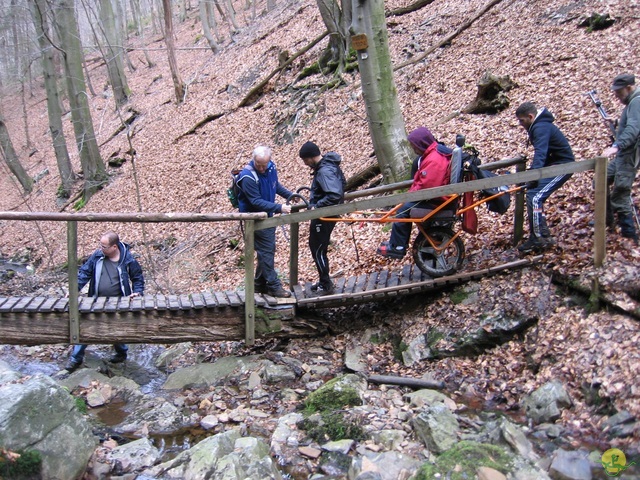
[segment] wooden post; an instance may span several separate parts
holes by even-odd
[[[290,287],[293,291],[293,286],[298,284],[298,263],[299,241],[299,222],[294,223],[290,224],[290,245],[289,268],[289,281]]]
[[[594,193],[594,264],[597,269],[603,265],[606,253],[606,214],[607,192],[607,180],[606,176],[607,170],[607,157],[597,157],[595,166],[594,183],[595,192]]]
[[[71,344],[76,344],[80,342],[79,325],[79,319],[78,298],[79,294],[78,287],[78,272],[77,249],[77,221],[67,221],[67,228],[68,256],[68,268],[69,300],[69,340]]]
[[[525,202],[525,193],[524,189],[518,190],[515,195],[514,222],[513,246],[517,245],[523,237],[524,233],[524,224]],[[526,171],[526,161],[524,160],[516,165],[516,173]]]
[[[255,292],[254,279],[255,275],[254,262],[254,245],[255,223],[254,219],[245,221],[245,259],[244,257],[245,264],[245,341],[246,345],[254,345],[255,341],[255,307],[254,296]]]

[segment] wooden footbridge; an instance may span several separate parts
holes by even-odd
[[[296,315],[296,310],[341,307],[360,303],[383,302],[405,295],[412,295],[444,288],[504,271],[529,265],[542,257],[532,257],[484,269],[438,278],[428,278],[415,265],[405,265],[401,270],[373,272],[354,277],[336,279],[335,295],[320,296],[298,285],[298,224],[314,218],[337,215],[410,201],[426,200],[442,196],[525,182],[558,175],[595,169],[594,262],[597,267],[603,264],[605,251],[606,159],[600,158],[430,189],[380,197],[375,195],[406,187],[406,182],[346,195],[348,200],[365,196],[375,197],[330,207],[305,211],[269,218],[260,213],[203,214],[175,213],[99,213],[0,212],[0,220],[27,221],[67,221],[69,298],[25,297],[0,297],[0,343],[29,345],[59,343],[174,343],[188,341],[204,341],[243,340],[249,345],[254,343],[256,334],[265,337],[296,337],[325,334],[329,328],[326,322]],[[77,222],[210,222],[243,220],[245,228],[245,291],[208,292],[178,295],[146,295],[142,297],[99,298],[79,297],[77,286]],[[254,293],[254,231],[285,224],[290,224],[290,284],[295,286],[291,299],[280,299]],[[514,241],[518,241],[521,234],[522,198],[517,198]],[[496,167],[500,163],[487,164]]]
[[[214,341],[241,340],[245,338],[245,291],[226,291],[222,292],[204,292],[186,295],[147,295],[140,297],[81,297],[78,304],[79,318],[79,338],[81,343],[175,343],[189,341]],[[328,308],[375,302],[387,302],[401,296],[418,294],[445,288],[508,270],[528,266],[540,260],[543,256],[534,256],[494,267],[433,279],[427,278],[415,265],[407,264],[401,270],[375,272],[347,278],[337,278],[335,284],[335,295],[318,296],[308,288],[295,285],[292,299],[284,299],[254,293],[254,302],[256,309],[255,332],[262,337],[271,338],[318,336],[328,332],[328,324],[321,319],[306,319],[305,315],[297,316],[298,310]],[[33,297],[0,297],[0,336],[2,343],[35,345],[68,342],[70,334],[69,309],[69,298]]]

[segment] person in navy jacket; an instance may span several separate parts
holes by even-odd
[[[528,132],[528,139],[534,149],[534,156],[529,169],[536,169],[575,161],[572,150],[566,138],[555,124],[553,115],[545,108],[539,109],[531,102],[525,102],[517,108],[515,114],[520,124]],[[543,208],[545,202],[553,192],[557,190],[571,178],[572,174],[564,174],[549,178],[545,178],[527,183],[526,190],[527,213],[529,228],[529,238],[517,249],[523,253],[542,250],[556,243],[549,230]]]

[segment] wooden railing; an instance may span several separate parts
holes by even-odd
[[[347,203],[318,209],[300,211],[268,218],[265,213],[221,213],[203,214],[181,213],[65,213],[43,212],[0,212],[0,220],[38,221],[67,221],[70,343],[77,343],[79,339],[79,323],[77,269],[77,222],[128,222],[139,223],[243,221],[245,225],[245,341],[249,346],[255,343],[254,264],[254,231],[282,225],[291,225],[290,246],[290,285],[298,284],[299,223],[322,217],[346,214],[354,211],[381,208],[405,202],[427,200],[442,196],[522,183],[565,174],[595,170],[594,181],[594,266],[601,267],[605,259],[606,175],[607,158],[603,157],[509,174],[412,192],[378,196],[384,193],[407,188],[412,182],[403,182],[346,194]],[[522,236],[524,201],[521,191],[516,198],[514,225],[514,242]],[[483,165],[482,168],[493,169],[503,168],[516,164],[519,171],[523,169],[523,159],[511,159]]]

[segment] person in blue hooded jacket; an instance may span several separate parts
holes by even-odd
[[[567,139],[555,124],[553,115],[545,108],[539,109],[531,102],[525,102],[517,108],[515,114],[520,124],[528,133],[528,138],[534,149],[534,156],[529,169],[536,169],[575,161],[574,155]],[[527,213],[529,228],[529,238],[517,248],[521,252],[540,251],[554,244],[555,242],[549,230],[543,208],[545,202],[553,192],[557,190],[571,178],[572,174],[564,174],[553,177],[541,179],[537,181],[528,182],[526,186],[526,195]]]
[[[120,297],[124,296],[135,297],[143,294],[145,283],[141,266],[130,252],[129,245],[121,242],[116,232],[108,231],[100,239],[100,246],[87,260],[78,271],[78,289],[82,290],[88,282],[89,286],[88,291],[89,297]],[[66,364],[65,369],[70,372],[75,370],[82,364],[87,345],[83,344],[74,345],[72,353]],[[108,360],[112,363],[120,363],[126,361],[128,349],[126,344],[117,343],[113,345],[116,353]]]
[[[320,149],[315,143],[308,141],[300,147],[299,155],[302,160],[312,171],[313,176],[310,191],[309,207],[313,209],[336,205],[343,203],[346,180],[340,166],[342,159],[340,155],[335,152],[328,152],[322,155]],[[334,286],[330,276],[330,267],[327,253],[330,242],[330,237],[336,222],[312,219],[310,223],[309,240],[309,247],[319,275],[319,281],[311,286],[311,290],[316,292],[318,296],[334,294]]]
[[[266,212],[270,218],[275,214],[287,214],[291,212],[291,206],[274,202],[276,194],[286,199],[290,198],[293,193],[287,189],[279,182],[276,166],[272,159],[272,152],[270,148],[265,146],[257,146],[253,152],[252,159],[240,173],[236,182],[239,188],[238,203],[240,212]],[[291,296],[291,292],[284,289],[275,269],[276,229],[272,228],[255,231],[255,249],[257,257],[257,266],[255,274],[254,284],[256,293],[265,293],[275,297],[287,298]]]

